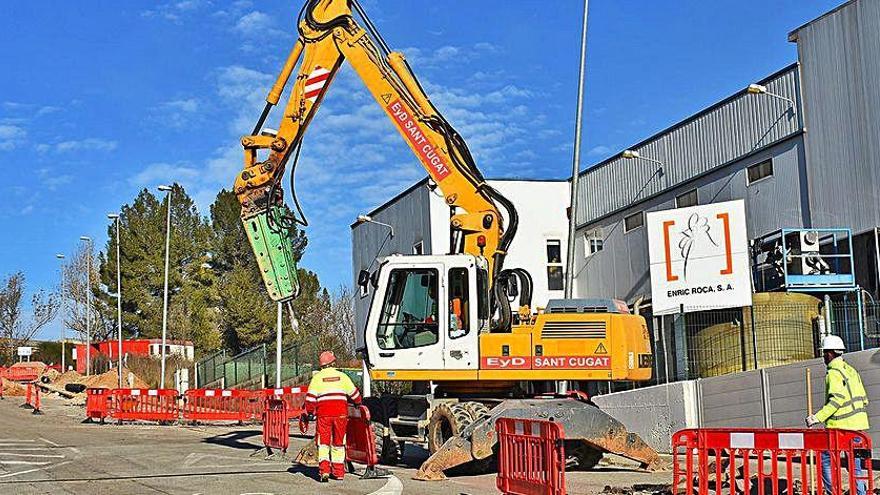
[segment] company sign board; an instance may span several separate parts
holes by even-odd
[[[748,306],[752,305],[752,291],[744,201],[739,200],[646,213],[648,234],[653,315],[676,314],[683,307],[685,312]]]

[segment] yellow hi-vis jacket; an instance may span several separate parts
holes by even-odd
[[[349,400],[356,404],[361,404],[361,396],[358,389],[346,374],[332,367],[328,367],[317,372],[310,382],[305,404],[307,412],[316,414],[320,416],[346,416],[348,402]]]
[[[826,376],[826,404],[814,415],[818,421],[825,423],[827,428],[862,431],[869,430],[869,421],[866,408],[868,403],[867,395],[858,372],[841,358],[837,357],[828,364]]]

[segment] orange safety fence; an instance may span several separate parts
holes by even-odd
[[[91,420],[96,419],[102,422],[110,415],[110,409],[112,397],[109,388],[88,388],[86,391],[86,417]]]
[[[308,390],[308,386],[298,386],[294,387],[270,388],[262,390],[267,399],[272,398],[282,399],[288,406],[288,414],[289,418],[298,418],[305,410],[305,400]]]
[[[675,433],[672,440],[673,454],[673,493],[713,493],[720,495],[747,493],[774,495],[785,493],[830,493],[834,495],[849,493],[874,493],[874,486],[871,453],[872,446],[870,437],[861,432],[831,429],[819,430],[787,429],[687,429]],[[824,477],[822,465],[826,457],[829,468]]]
[[[34,414],[41,414],[41,405],[40,388],[32,383],[27,383],[25,402],[21,407],[26,407],[32,409]]]
[[[175,421],[179,419],[180,410],[177,391],[173,389],[115,389],[111,391],[112,403],[110,410],[110,417],[120,421]]]
[[[183,410],[183,419],[187,421],[235,421],[242,423],[260,419],[263,407],[261,395],[257,392],[237,389],[196,389],[185,392],[185,404]]]
[[[290,438],[289,410],[286,402],[279,398],[270,397],[265,402],[266,406],[263,418],[263,441],[267,452],[271,455],[273,450],[279,450],[285,454],[289,448]]]
[[[499,446],[498,471],[495,485],[504,495],[566,495],[565,468],[564,430],[561,424],[546,420],[510,418],[498,418],[495,425]]]

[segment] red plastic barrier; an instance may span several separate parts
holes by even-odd
[[[273,449],[286,453],[289,447],[290,436],[289,413],[287,404],[284,400],[269,397],[266,401],[266,408],[264,413],[263,432],[263,436],[264,446],[270,455]]]
[[[110,415],[111,395],[111,390],[106,388],[88,388],[86,391],[86,417],[89,419],[96,419],[102,422]]]
[[[142,420],[147,421],[175,421],[179,418],[180,409],[178,405],[178,395],[176,390],[170,389],[115,389],[111,391],[112,405],[109,416],[120,421]]]
[[[41,374],[38,368],[30,367],[11,367],[6,370],[6,378],[12,381],[17,381],[24,382],[37,380]]]
[[[842,495],[857,482],[866,484],[868,494],[874,492],[870,437],[860,432],[839,430],[763,429],[690,429],[677,432],[673,437],[673,493],[715,493],[719,495],[749,493],[773,495],[792,492],[791,487],[800,484],[800,493],[825,493],[826,489],[834,495]],[[821,455],[831,456],[831,487],[823,487]],[[862,473],[858,474],[842,468],[844,457],[851,466],[853,459],[861,459]]]
[[[187,391],[185,395],[186,400],[183,415],[184,420],[191,421],[235,421],[242,423],[260,418],[262,411],[262,404],[258,392],[235,389],[196,389]]]
[[[298,418],[305,410],[305,399],[308,388],[307,386],[301,386],[297,387],[289,387],[265,389],[262,391],[267,398],[278,398],[287,403],[289,416],[291,418]]]
[[[497,488],[506,495],[566,495],[565,468],[564,431],[561,425],[552,421],[510,418],[498,418],[495,426],[500,447],[496,483]]]
[[[27,383],[25,404],[23,404],[23,407],[27,407],[33,409],[33,414],[41,414],[41,407],[40,388],[32,383]]]
[[[348,421],[345,441],[346,445],[346,459],[349,461],[367,465],[369,467],[375,466],[378,462],[378,456],[376,450],[374,434],[370,420],[370,414],[367,406],[352,406],[350,405],[348,409]]]

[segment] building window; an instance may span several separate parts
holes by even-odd
[[[584,235],[585,257],[589,257],[598,252],[603,250],[604,239],[600,228],[586,232]]]
[[[688,207],[695,206],[699,204],[698,199],[698,194],[696,189],[687,192],[676,197],[676,208],[683,208]]]
[[[415,255],[420,255],[424,254],[423,247],[423,241],[418,241],[413,245],[412,249],[412,253]]]
[[[763,179],[773,176],[773,168],[772,159],[770,159],[748,167],[747,172],[748,183],[749,185]]]
[[[546,242],[547,264],[548,290],[563,290],[563,271],[561,255],[561,241],[553,239]]]
[[[629,232],[634,230],[644,225],[644,219],[643,212],[639,212],[626,216],[624,219],[624,231]]]

